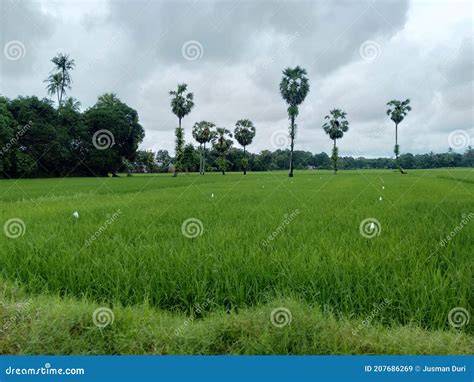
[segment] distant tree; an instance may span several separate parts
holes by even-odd
[[[196,141],[199,143],[200,159],[199,171],[201,175],[205,175],[205,157],[206,143],[209,143],[213,138],[215,134],[214,127],[215,129],[215,124],[211,122],[205,121],[196,122],[193,127],[192,134]]]
[[[213,139],[213,145],[214,149],[218,152],[219,157],[218,161],[218,165],[221,171],[222,171],[222,175],[225,175],[226,165],[226,154],[231,147],[233,143],[231,139],[232,135],[228,129],[224,128],[216,128],[216,134]]]
[[[155,155],[152,151],[148,150],[141,150],[137,152],[136,164],[138,168],[139,171],[142,172],[153,173],[155,168]]]
[[[291,142],[290,147],[289,177],[293,177],[293,158],[294,142],[297,126],[295,123],[295,119],[298,114],[298,107],[305,99],[309,91],[309,83],[306,70],[298,66],[294,68],[286,68],[283,72],[283,77],[280,83],[280,93],[289,106],[288,109],[288,114],[290,121],[290,126],[289,133]]]
[[[75,68],[75,61],[69,58],[69,55],[60,53],[51,59],[51,61],[55,66],[55,67],[46,80],[48,93],[51,95],[57,94],[58,100],[58,109],[62,104],[63,97],[66,93],[67,89],[71,89],[72,78],[69,72]]]
[[[245,176],[246,175],[248,162],[246,156],[246,146],[252,143],[254,136],[255,138],[256,130],[251,120],[246,119],[236,121],[236,127],[234,131],[234,136],[237,141],[243,148],[243,156],[242,163]]]
[[[336,145],[336,140],[342,138],[345,132],[348,132],[349,124],[346,118],[346,113],[339,109],[334,109],[330,111],[330,114],[325,116],[326,121],[323,125],[323,129],[329,136],[332,141],[333,139],[334,147],[333,145],[332,155],[334,174],[337,174],[338,149]]]
[[[195,170],[198,162],[199,161],[198,156],[194,147],[190,142],[189,144],[185,145],[183,153],[183,166],[186,172],[190,172]]]
[[[161,172],[168,172],[170,166],[172,161],[168,151],[166,150],[159,150],[157,151],[155,159],[157,164],[160,171]]]
[[[187,84],[182,84],[178,84],[177,89],[169,92],[171,99],[171,104],[172,112],[178,117],[179,125],[175,132],[176,154],[175,153],[176,160],[174,172],[174,176],[176,177],[180,169],[182,158],[183,160],[184,140],[184,131],[181,126],[181,122],[184,117],[189,114],[194,106],[193,93],[186,93],[187,89]]]
[[[410,100],[406,99],[405,101],[392,100],[387,103],[388,108],[386,112],[387,114],[395,124],[395,142],[394,151],[396,158],[396,164],[400,172],[403,174],[405,173],[403,169],[399,163],[399,155],[400,151],[398,143],[398,126],[403,120],[409,111],[411,111],[411,107],[409,106]]]
[[[65,102],[63,105],[63,108],[67,108],[71,110],[76,112],[80,112],[81,103],[76,99],[73,97],[69,97]]]

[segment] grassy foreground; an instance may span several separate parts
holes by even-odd
[[[23,221],[19,237],[2,236],[0,243],[1,280],[4,285],[1,312],[0,353],[5,354],[118,354],[467,354],[473,348],[472,321],[455,330],[448,322],[449,311],[457,307],[472,313],[472,239],[474,232],[473,205],[474,171],[467,169],[414,171],[405,176],[389,171],[340,172],[336,177],[327,172],[300,172],[291,180],[281,173],[218,175],[156,175],[101,179],[49,179],[0,182],[2,224],[13,218]],[[112,307],[114,322],[102,329],[93,324],[92,313],[99,307]],[[291,322],[281,327],[271,322],[274,308],[284,308],[291,316]],[[359,230],[364,219],[376,219],[376,226],[365,227],[366,237]],[[78,211],[78,220],[71,214]]]

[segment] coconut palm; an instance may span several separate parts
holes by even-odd
[[[395,124],[395,141],[394,152],[396,156],[396,163],[399,170],[402,174],[406,174],[402,168],[399,163],[399,151],[400,153],[398,142],[398,126],[403,120],[409,111],[411,111],[411,106],[409,106],[410,100],[406,99],[405,101],[392,100],[387,103],[388,108],[386,112],[390,117]]]
[[[214,149],[218,152],[219,156],[218,163],[223,175],[225,175],[226,163],[226,154],[231,147],[233,143],[231,139],[232,135],[228,129],[224,128],[217,128],[215,136],[213,138],[213,145]]]
[[[59,52],[56,56],[51,59],[51,61],[55,66],[55,68],[47,79],[44,81],[48,83],[47,90],[50,95],[57,94],[58,98],[58,106],[59,108],[62,104],[63,97],[66,93],[66,89],[71,89],[72,78],[69,72],[75,68],[75,60],[68,58],[70,56]]]
[[[246,155],[246,146],[252,143],[254,136],[255,138],[256,130],[251,120],[246,119],[236,121],[236,127],[234,131],[234,136],[238,143],[243,146],[243,150],[244,150],[242,163],[243,165],[244,175],[246,175],[247,162]]]
[[[289,106],[287,111],[290,121],[289,133],[291,142],[290,147],[289,177],[293,177],[293,160],[294,140],[295,138],[297,125],[295,123],[295,119],[298,114],[298,107],[305,99],[309,91],[309,83],[306,70],[298,66],[294,68],[286,68],[283,72],[283,77],[280,83],[280,93]]]
[[[64,102],[63,107],[64,107],[76,112],[79,112],[80,110],[81,103],[77,99],[73,97],[70,97]]]
[[[203,175],[205,174],[205,157],[206,143],[211,141],[215,134],[214,130],[215,124],[211,122],[205,121],[200,122],[196,122],[193,127],[192,134],[195,139],[199,143],[200,155],[200,174]]]
[[[323,129],[327,133],[334,144],[332,153],[332,157],[334,168],[334,174],[337,174],[338,149],[336,144],[336,140],[342,138],[345,132],[348,132],[349,124],[346,118],[346,113],[339,109],[334,109],[330,111],[330,114],[325,116],[326,121],[323,125]]]
[[[187,84],[183,83],[184,84],[178,84],[177,90],[169,92],[171,99],[171,104],[172,112],[178,117],[179,125],[175,132],[176,140],[176,160],[174,172],[173,176],[177,176],[181,164],[180,161],[182,159],[184,140],[184,131],[181,126],[181,122],[184,117],[189,114],[194,106],[193,95],[192,93],[186,93],[187,89]],[[178,144],[182,144],[179,147]]]
[[[60,104],[60,95],[61,91],[60,90],[63,82],[61,73],[53,73],[48,76],[48,78],[43,82],[47,83],[47,84],[46,88],[49,95],[52,96],[57,95],[58,103],[59,106]]]

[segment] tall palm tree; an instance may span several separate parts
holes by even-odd
[[[43,82],[47,83],[47,84],[46,88],[49,95],[52,96],[56,94],[58,99],[58,105],[60,105],[60,90],[63,82],[61,73],[53,73],[48,76],[48,78]]]
[[[236,121],[236,127],[234,131],[234,136],[238,143],[243,146],[244,154],[242,163],[243,165],[244,175],[246,175],[247,162],[246,155],[246,146],[252,143],[254,136],[255,138],[256,130],[251,120],[245,119]]]
[[[181,126],[181,122],[184,117],[189,114],[194,106],[193,95],[192,93],[186,93],[187,89],[187,84],[183,83],[184,84],[178,84],[177,89],[169,92],[171,99],[171,104],[172,112],[178,117],[179,123],[179,127],[175,130],[176,142],[176,162],[173,176],[176,177],[178,173],[182,158],[184,141],[184,131]],[[180,143],[182,145],[177,145]]]
[[[405,101],[392,100],[387,103],[388,108],[386,112],[387,114],[395,124],[395,141],[394,152],[396,156],[396,164],[399,170],[402,174],[406,174],[402,168],[399,163],[399,151],[400,153],[398,142],[398,126],[403,120],[409,111],[411,111],[411,106],[409,106],[410,100],[406,99]]]
[[[214,148],[219,154],[219,158],[218,163],[223,175],[225,175],[226,163],[226,159],[225,157],[227,152],[231,147],[233,143],[231,139],[232,135],[228,129],[224,128],[216,128],[216,134],[213,139],[213,144]]]
[[[48,88],[48,93],[53,94],[50,87],[55,86],[54,92],[58,95],[58,106],[59,108],[62,104],[63,97],[66,93],[66,89],[71,89],[72,78],[69,72],[75,68],[75,61],[69,58],[69,55],[61,53],[59,53],[50,60],[55,66],[55,68],[47,79],[44,81],[48,83],[47,90]]]
[[[214,130],[215,124],[211,122],[205,121],[200,122],[196,122],[193,127],[192,134],[195,139],[199,144],[200,152],[200,174],[203,175],[205,174],[205,157],[206,143],[211,141],[215,134]]]
[[[337,174],[338,149],[336,144],[336,140],[342,138],[345,132],[348,132],[349,124],[346,118],[346,113],[339,109],[334,109],[330,111],[330,114],[325,116],[326,121],[323,125],[324,132],[329,135],[330,139],[332,139],[334,144],[332,153],[332,157],[334,168],[334,174]]]
[[[309,91],[309,83],[306,70],[298,66],[294,68],[286,68],[283,72],[283,77],[280,83],[280,93],[289,106],[288,109],[288,114],[290,121],[289,135],[291,140],[290,149],[289,177],[293,177],[293,160],[294,140],[295,138],[297,125],[295,123],[295,119],[298,114],[298,107],[305,99]]]

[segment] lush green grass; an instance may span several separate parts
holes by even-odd
[[[467,169],[411,171],[406,176],[390,171],[339,172],[335,177],[329,172],[298,172],[292,180],[281,173],[206,175],[154,175],[101,179],[56,179],[0,181],[2,223],[11,218],[21,218],[26,226],[26,234],[13,240],[3,235],[0,241],[1,277],[6,284],[16,283],[31,298],[58,304],[58,297],[68,296],[64,306],[72,306],[71,298],[81,299],[79,304],[100,304],[122,312],[135,311],[143,304],[161,317],[171,314],[175,321],[194,313],[196,305],[210,301],[199,316],[205,316],[192,331],[206,331],[206,323],[223,322],[230,316],[228,326],[241,321],[247,342],[242,347],[209,345],[201,352],[287,353],[374,353],[420,352],[412,340],[396,349],[396,339],[386,342],[384,335],[411,335],[409,330],[422,331],[428,342],[447,336],[445,351],[441,345],[429,348],[435,353],[450,352],[449,342],[461,336],[463,341],[472,341],[472,323],[454,333],[447,320],[450,309],[462,307],[472,312],[472,245],[474,218],[464,225],[444,247],[440,243],[473,211],[474,171]],[[372,317],[370,328],[380,327],[378,340],[363,347],[355,334],[350,346],[318,347],[315,338],[289,329],[266,342],[268,321],[249,323],[252,314],[267,316],[268,306],[281,299],[295,301],[295,309],[307,318],[321,307],[332,312],[328,322],[320,323],[328,330],[339,321],[341,333],[356,322]],[[42,344],[34,347],[31,341],[18,352],[95,352],[92,348],[78,339],[73,348]],[[118,345],[110,352],[199,352],[199,345],[184,347],[171,335],[176,343],[169,348],[151,349]],[[360,234],[359,225],[365,218],[376,218],[381,224],[381,234],[369,240]],[[200,219],[204,228],[202,235],[191,239],[182,234],[182,223],[189,218]],[[129,328],[116,321],[108,335],[121,337],[113,341],[127,341],[123,336],[134,328],[133,315],[125,313]],[[37,315],[29,324],[38,332],[50,325]],[[313,319],[309,317],[299,330],[312,331]],[[59,308],[48,313],[60,321]],[[89,245],[84,244],[96,231],[98,237]],[[276,238],[263,245],[273,231]],[[79,211],[80,219],[72,218],[73,211]],[[261,336],[262,346],[252,345]],[[293,328],[298,325],[293,311]],[[109,351],[98,345],[97,352]],[[14,352],[9,343],[6,352]],[[315,313],[314,320],[323,319]]]

